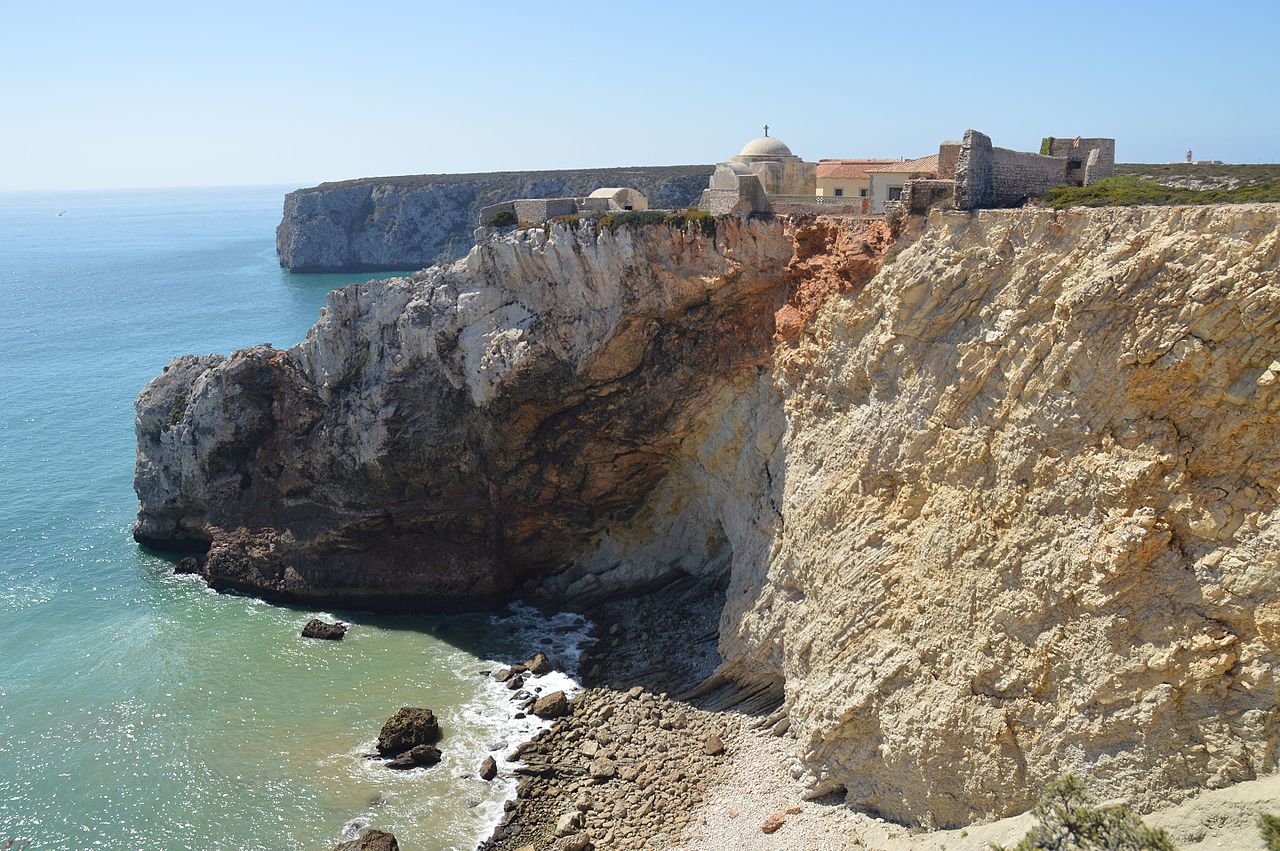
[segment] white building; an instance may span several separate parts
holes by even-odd
[[[939,157],[937,153],[916,159],[899,161],[868,168],[867,172],[870,179],[871,212],[875,214],[883,214],[885,202],[900,200],[906,181],[913,178],[931,178],[937,175]]]

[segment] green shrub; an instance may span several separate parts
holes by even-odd
[[[515,213],[509,210],[502,210],[493,215],[487,223],[487,226],[499,228],[513,226],[517,224],[517,219]]]
[[[550,222],[559,224],[569,229],[576,229],[581,222],[583,217],[578,214],[565,214],[567,215],[555,216],[548,220],[548,227]]]
[[[1081,781],[1070,775],[1049,783],[1032,811],[1037,823],[1011,851],[1177,851],[1164,830],[1147,827],[1139,817],[1123,806],[1100,808],[1094,807]],[[992,851],[1007,851],[999,846],[991,845]]]
[[[679,229],[683,229],[693,223],[703,235],[714,235],[716,229],[715,218],[711,213],[693,208],[683,210],[669,211],[652,210],[646,211],[622,211],[606,213],[599,220],[600,227],[609,229],[612,233],[621,227],[627,227],[663,225]]]
[[[1039,153],[1042,155],[1051,155],[1053,140],[1054,142],[1054,137],[1043,137]]]
[[[1232,189],[1211,189],[1197,190],[1173,187],[1131,175],[1122,175],[1104,179],[1085,187],[1055,187],[1047,191],[1043,199],[1047,205],[1055,209],[1063,209],[1074,206],[1088,206],[1092,207],[1113,206],[1269,202],[1280,202],[1280,180],[1238,186]]]
[[[664,218],[664,222],[674,228],[683,229],[692,224],[705,236],[714,236],[716,229],[715,216],[709,212],[695,208],[688,208],[667,213]]]
[[[172,423],[177,423],[185,414],[188,398],[185,393],[181,393],[176,396],[174,405],[170,414],[170,419]]]
[[[1258,819],[1258,826],[1267,851],[1280,851],[1280,817],[1268,814],[1261,814]]]
[[[601,217],[600,222],[601,228],[608,228],[611,232],[623,227],[650,226],[664,223],[665,214],[661,211],[620,211],[607,213]]]

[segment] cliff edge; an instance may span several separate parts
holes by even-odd
[[[1280,414],[1280,205],[937,213],[896,244],[882,228],[832,220],[718,220],[713,234],[700,226],[522,231],[478,245],[463,262],[400,279],[339,290],[306,342],[286,352],[257,347],[226,358],[178,358],[138,398],[140,541],[207,547],[210,579],[271,594],[355,604],[468,605],[517,589],[575,605],[688,573],[728,585],[720,630],[721,678],[779,688],[815,792],[843,789],[851,804],[902,822],[949,826],[1025,810],[1046,781],[1069,772],[1142,808],[1274,771],[1278,733]]]
[[[555,223],[487,241],[459,262],[413,275],[335,290],[305,342],[283,352],[264,345],[223,356],[177,358],[139,396],[137,488],[142,504],[134,536],[140,541],[171,549],[209,549],[204,572],[212,582],[277,597],[383,609],[445,609],[499,597],[561,565],[608,520],[634,508],[667,468],[691,413],[723,384],[766,364],[773,312],[784,296],[783,270],[791,247],[776,222],[723,220],[708,229],[704,224],[570,231]]]
[[[285,197],[282,221],[277,229],[276,246],[281,265],[295,272],[401,271],[419,269],[458,258],[469,250],[480,207],[515,198],[577,197],[606,186],[630,186],[647,195],[653,208],[681,209],[695,204],[714,166],[659,166],[643,167],[387,177],[333,182],[291,192]]]

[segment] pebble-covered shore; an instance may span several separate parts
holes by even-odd
[[[726,695],[725,690],[695,697],[691,693],[713,673],[719,658],[715,648],[721,595],[694,583],[680,583],[652,596],[610,603],[590,615],[597,626],[596,643],[583,659],[580,672],[587,688],[571,702],[569,714],[517,750],[518,795],[482,851],[664,848],[676,844],[691,829],[694,809],[725,771],[744,727],[759,721],[749,710],[766,711],[777,701],[773,695]]]

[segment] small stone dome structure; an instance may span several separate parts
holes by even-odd
[[[777,197],[780,202],[811,199],[816,196],[816,164],[804,162],[782,141],[769,135],[765,125],[765,135],[751,140],[742,147],[740,153],[717,165],[699,202],[699,208],[717,214],[747,215],[772,210],[770,198]]]
[[[608,187],[595,190],[587,198],[607,201],[609,210],[618,211],[643,211],[648,210],[648,198],[637,190],[627,187]]]
[[[737,156],[742,157],[765,158],[790,157],[794,156],[788,146],[777,138],[768,136],[761,136],[746,143]]]
[[[793,154],[790,148],[778,138],[767,135],[767,126],[765,135],[751,140],[742,147],[740,153],[730,158],[726,165],[740,177],[748,173],[757,175],[765,192],[770,196],[779,195],[814,196],[816,192],[816,164],[804,162],[801,158]]]

